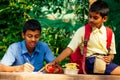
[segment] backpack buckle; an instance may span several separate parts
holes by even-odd
[[[108,48],[107,49],[109,54],[111,49],[109,48]]]
[[[88,40],[84,40],[84,46],[87,46]]]

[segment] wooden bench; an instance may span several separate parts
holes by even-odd
[[[58,74],[46,74],[34,72],[30,73],[26,72],[0,72],[0,80],[120,80],[120,75],[90,75],[86,74],[88,75],[80,74],[76,75],[72,75]]]

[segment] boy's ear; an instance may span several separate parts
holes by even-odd
[[[24,33],[22,31],[22,35],[21,33],[23,40],[24,38]]]
[[[106,15],[104,18],[103,16],[103,21],[106,22],[108,17]]]

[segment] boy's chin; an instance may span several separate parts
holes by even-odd
[[[33,48],[34,48],[36,47],[32,45],[31,47],[31,45],[28,47]]]
[[[97,27],[95,25],[91,25],[91,27]]]
[[[91,25],[91,27],[96,28],[100,28],[100,27],[95,25]]]

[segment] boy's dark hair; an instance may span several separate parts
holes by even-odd
[[[108,7],[107,3],[101,0],[97,0],[97,1],[93,3],[90,7],[89,11],[92,12],[100,13],[100,14],[102,17],[107,16],[109,11],[109,7]]]
[[[37,20],[31,19],[32,20],[28,20],[25,24],[23,28],[23,33],[26,33],[27,30],[33,30],[31,31],[39,30],[41,34],[41,25]]]

